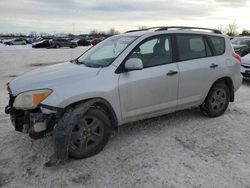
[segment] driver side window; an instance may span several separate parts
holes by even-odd
[[[152,38],[145,41],[134,49],[134,50],[129,57],[130,58],[138,58],[142,60],[144,68],[154,66],[160,65],[167,64],[172,62],[172,56],[171,41],[170,36],[158,36],[153,38]]]

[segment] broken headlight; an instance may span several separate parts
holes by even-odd
[[[13,105],[16,109],[20,109],[29,110],[34,109],[44,100],[52,93],[52,90],[48,89],[42,89],[40,90],[34,90],[21,93],[16,97]]]

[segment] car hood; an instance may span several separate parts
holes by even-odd
[[[63,84],[73,84],[78,81],[78,83],[80,79],[83,83],[83,81],[92,77],[96,76],[101,69],[102,68],[98,68],[86,67],[86,66],[82,64],[78,65],[73,63],[67,62],[66,63],[62,63],[45,67],[31,71],[20,76],[11,81],[9,84],[11,91],[14,96],[22,92],[32,90],[50,88],[48,89],[52,89],[55,87],[59,85],[59,86]]]
[[[248,54],[240,59],[242,59],[242,64],[245,65],[243,64],[250,66],[250,54]]]

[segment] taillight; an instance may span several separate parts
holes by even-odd
[[[241,56],[235,53],[234,55],[233,53],[233,57],[241,63]]]

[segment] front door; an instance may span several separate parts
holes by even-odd
[[[142,60],[144,69],[140,70],[132,71],[121,73],[119,79],[119,86],[121,110],[124,121],[136,120],[142,118],[152,117],[153,114],[158,115],[163,112],[170,108],[174,108],[177,104],[178,86],[178,68],[176,63],[173,63],[172,56],[171,37],[167,35],[162,35],[148,39],[147,39],[136,47],[130,54],[128,58],[139,58]]]

